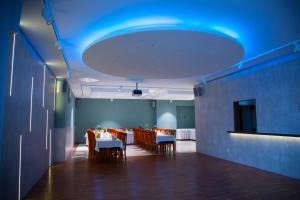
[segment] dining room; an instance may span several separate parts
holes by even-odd
[[[275,0],[271,1],[251,0],[221,0],[217,1],[201,0],[111,0],[107,1],[91,0],[80,1],[42,0],[0,0],[0,95],[0,199],[8,200],[73,199],[109,200],[122,199],[239,199],[300,199],[300,100],[300,29],[299,0]]]
[[[174,101],[164,100],[151,100],[93,99],[77,99],[75,103],[75,111],[76,115],[75,120],[75,143],[77,147],[74,154],[75,157],[92,157],[100,154],[104,152],[112,158],[124,158],[134,156],[157,155],[155,154],[166,155],[174,155],[178,152],[183,153],[192,153],[196,152],[195,122],[194,103],[192,100],[178,100]],[[116,156],[112,156],[115,148],[124,149],[120,156],[117,152]],[[111,154],[107,154],[110,147],[112,149]]]

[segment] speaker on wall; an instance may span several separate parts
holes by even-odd
[[[202,88],[199,86],[194,86],[193,91],[194,91],[194,95],[195,97],[202,96]]]

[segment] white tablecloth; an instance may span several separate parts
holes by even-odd
[[[176,140],[175,136],[171,135],[164,134],[158,133],[157,133],[156,138],[156,143],[170,141],[176,141]]]
[[[134,142],[134,138],[133,131],[128,131],[124,132],[127,134],[127,140],[126,144],[133,144]]]
[[[196,133],[195,129],[177,129],[176,134],[176,139],[181,140],[196,140]]]
[[[125,144],[134,144],[134,138],[133,131],[127,131],[125,132],[127,135],[127,143]],[[86,138],[86,145],[88,145],[88,139],[87,134],[86,132],[84,137]],[[104,131],[100,132],[100,133],[104,133],[102,132]]]
[[[86,138],[86,145],[88,145],[88,143],[89,143],[87,134],[86,132],[84,137]]]
[[[86,131],[84,138],[85,136],[86,140],[86,145],[90,144],[89,143],[88,140],[88,136]],[[100,131],[96,130],[97,132],[101,134],[101,133],[105,133],[104,132],[103,130]]]
[[[96,138],[96,145],[95,150],[98,151],[99,151],[99,148],[112,148],[116,147],[123,148],[123,144],[122,141],[115,137],[110,134],[106,133],[102,133],[100,137],[101,138]]]

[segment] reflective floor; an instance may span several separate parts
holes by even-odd
[[[295,199],[300,199],[300,180],[297,180],[245,166],[197,153],[177,153],[176,156],[148,155],[149,156],[129,156],[126,162],[114,161],[107,161],[91,160],[81,157],[74,159],[70,159],[63,163],[53,165],[50,169],[34,187],[25,199],[91,199],[165,199],[235,199],[242,200],[247,199],[251,200],[256,199],[286,199],[290,200]]]

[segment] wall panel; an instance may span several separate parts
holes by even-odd
[[[4,142],[3,146],[4,152],[4,171],[9,172],[5,174],[2,181],[6,181],[5,187],[5,193],[0,195],[5,199],[18,199],[19,177],[19,147],[20,135],[22,135],[22,156],[21,169],[20,196],[23,197],[39,179],[45,172],[48,169],[49,153],[45,148],[45,134],[46,108],[53,106],[51,101],[47,101],[44,108],[42,107],[43,91],[43,64],[37,58],[25,39],[21,35],[17,35],[16,40],[13,80],[12,96],[9,95],[9,88],[5,96],[4,136]],[[30,130],[30,116],[31,94],[32,76],[34,81],[33,87],[32,104],[31,133]],[[47,89],[53,84],[53,77],[48,73]],[[45,92],[46,99],[53,97],[53,89]],[[49,113],[50,119],[49,128],[53,128],[53,111]]]
[[[214,156],[233,161],[300,179],[300,138],[290,138],[284,137],[230,135],[226,132],[234,129],[233,101],[252,99],[256,99],[257,128],[258,132],[292,134],[300,134],[300,81],[299,77],[300,71],[300,59],[298,55],[298,58],[287,61],[250,73],[213,82],[205,87],[203,96],[197,97],[195,101],[196,113],[197,146],[198,152]]]
[[[157,127],[164,128],[171,128],[176,129],[177,127],[177,106],[194,106],[194,101],[181,101],[179,100],[170,102],[169,100],[157,100],[156,103],[156,111]],[[191,121],[192,120],[195,118],[191,117]],[[195,123],[190,123],[193,124]]]

